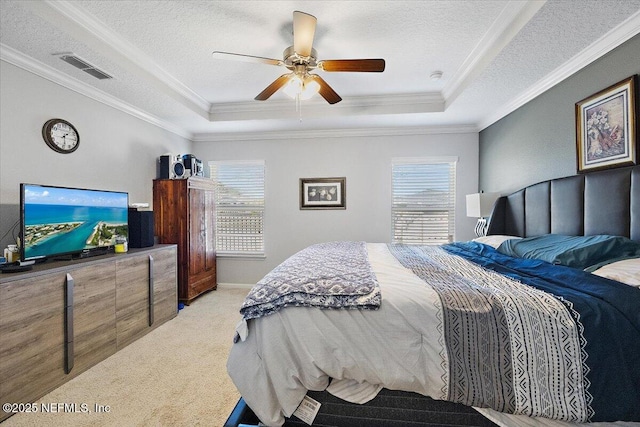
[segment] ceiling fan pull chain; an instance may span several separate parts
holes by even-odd
[[[298,93],[295,98],[296,110],[298,113],[299,117],[299,121],[301,124],[302,120],[302,114],[301,109],[302,105],[301,103],[300,94]]]

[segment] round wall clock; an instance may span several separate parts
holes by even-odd
[[[72,124],[62,119],[56,119],[49,119],[44,125],[42,129],[42,136],[48,146],[55,151],[60,153],[67,154],[73,152],[78,148],[80,140],[79,133]]]

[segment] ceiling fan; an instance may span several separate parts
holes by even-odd
[[[226,59],[280,66],[287,68],[290,72],[280,76],[255,97],[255,100],[265,101],[281,88],[297,99],[307,99],[317,92],[330,104],[334,104],[343,100],[319,75],[309,73],[313,70],[318,69],[328,72],[383,72],[385,68],[385,59],[348,59],[318,60],[316,50],[312,47],[314,38],[317,20],[313,15],[298,11],[293,11],[293,45],[285,49],[282,60],[218,51],[213,51],[213,56],[220,59]]]

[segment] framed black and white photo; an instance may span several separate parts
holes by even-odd
[[[581,101],[576,104],[576,122],[577,168],[579,173],[608,168],[638,164],[638,138],[636,132],[636,76],[634,75],[607,88]]]
[[[336,178],[300,178],[300,210],[325,209],[346,209],[346,177],[338,177]]]

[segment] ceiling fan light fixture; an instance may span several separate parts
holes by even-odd
[[[311,98],[317,93],[318,93],[320,89],[320,85],[314,80],[307,79],[304,83],[302,91],[300,94],[300,99],[303,100],[307,100]]]
[[[290,78],[289,82],[282,89],[286,95],[293,99],[307,100],[313,97],[320,89],[320,85],[308,75],[304,76],[301,76],[297,74],[293,74]]]
[[[292,75],[288,83],[282,89],[285,94],[294,100],[302,91],[303,85],[302,81],[300,77],[296,75]]]

